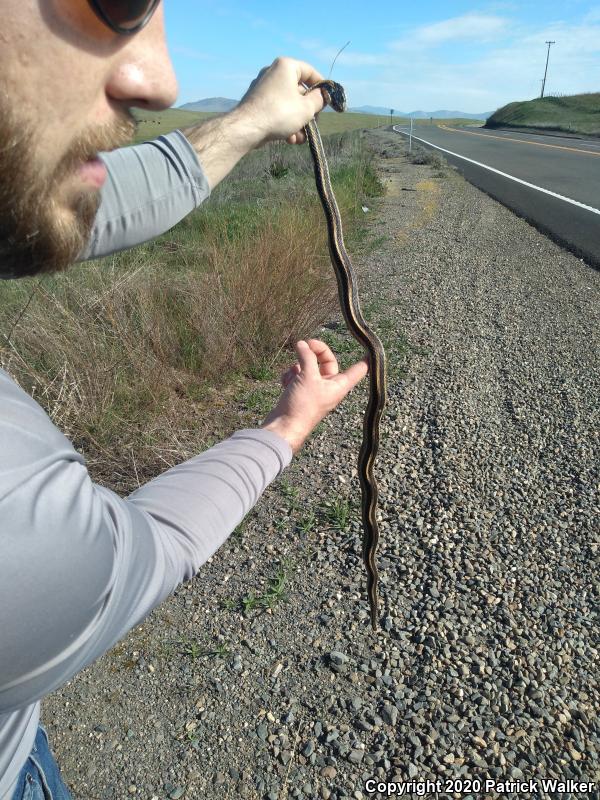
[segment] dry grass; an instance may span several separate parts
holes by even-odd
[[[136,248],[99,260],[76,265],[63,274],[2,283],[0,298],[0,363],[46,410],[56,425],[84,452],[95,480],[125,492],[172,464],[179,463],[236,428],[260,423],[251,411],[244,411],[243,396],[256,387],[257,366],[274,376],[291,358],[289,347],[298,338],[313,335],[316,328],[337,312],[337,293],[328,254],[323,214],[316,196],[306,148],[269,148],[246,159],[208,201],[166,234]],[[348,232],[355,230],[355,211],[365,196],[381,190],[369,164],[369,154],[359,136],[344,135],[330,142],[332,176]],[[347,244],[357,246],[360,237],[349,235]]]

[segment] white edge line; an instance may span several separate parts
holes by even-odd
[[[413,134],[412,138],[422,142],[436,149],[471,163],[528,187],[536,190],[596,214],[600,216],[600,210],[582,203],[573,199],[556,193],[503,172],[492,167],[436,145]],[[407,132],[398,129],[398,126],[393,126],[394,131],[407,136],[411,135]]]

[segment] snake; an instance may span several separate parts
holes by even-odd
[[[374,466],[380,442],[380,423],[387,397],[385,352],[381,341],[368,325],[361,311],[354,269],[344,244],[341,217],[332,187],[323,144],[315,117],[303,127],[312,157],[317,191],[326,217],[329,253],[336,277],[341,310],[349,332],[367,353],[369,365],[369,396],[363,420],[363,437],[358,460],[358,475],[361,488],[363,533],[362,540],[362,555],[367,577],[367,594],[370,610],[370,620],[373,631],[377,631],[378,607],[378,584],[379,578],[376,561],[379,533],[377,517],[378,487],[374,474]],[[325,103],[338,112],[346,111],[346,98],[344,89],[340,84],[331,80],[321,80],[309,86],[303,83],[306,93],[320,89]]]

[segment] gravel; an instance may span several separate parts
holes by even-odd
[[[361,497],[355,470],[366,392],[362,385],[323,423],[301,453],[250,514],[241,533],[234,534],[202,570],[110,652],[44,701],[42,711],[59,764],[76,800],[211,798],[368,798],[365,781],[474,779],[503,781],[554,778],[600,782],[598,706],[599,379],[600,275],[466,182],[449,167],[411,164],[399,137],[380,130],[370,134],[389,193],[369,211],[373,235],[382,237],[368,256],[356,259],[363,308],[385,341],[391,371],[379,461],[381,536],[379,553],[381,630],[371,632],[360,551],[360,515],[354,507],[345,526],[324,518],[325,501]],[[241,599],[264,594],[278,569],[285,577],[283,598],[245,612]],[[464,792],[439,797],[523,797],[520,791]],[[340,316],[324,329],[348,346]],[[301,525],[312,509],[318,523]],[[599,797],[575,791],[563,797]]]

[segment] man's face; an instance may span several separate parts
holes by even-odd
[[[112,150],[130,142],[135,132],[135,122],[129,110],[131,106],[159,110],[170,107],[177,97],[177,84],[166,48],[162,2],[145,28],[130,36],[119,35],[105,26],[85,0],[0,0],[1,25],[0,30],[0,277],[18,277],[63,270],[75,261],[87,242],[100,200],[99,185],[89,178],[94,170],[80,168],[100,151]]]

